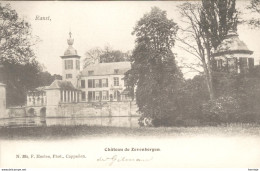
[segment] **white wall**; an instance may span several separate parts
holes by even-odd
[[[47,102],[47,106],[49,106],[58,105],[60,101],[60,89],[53,89],[49,90],[46,90]]]
[[[43,95],[36,96],[28,95],[27,96],[27,106],[39,106],[46,105],[46,99],[47,99],[46,95],[41,96]],[[33,97],[35,99],[35,103],[33,103]],[[39,96],[40,100],[39,101],[37,100]],[[43,102],[42,104],[42,100],[43,98]]]
[[[0,84],[0,118],[5,118],[6,116],[6,90],[5,85],[1,85],[1,82]]]
[[[121,79],[125,76],[123,75],[103,75],[99,76],[89,76],[81,77],[80,81],[78,82],[81,82],[81,80],[85,80],[85,88],[82,88],[80,89],[86,93],[86,101],[88,101],[88,91],[109,91],[109,96],[110,94],[114,95],[114,89],[119,91],[121,93],[126,87],[124,85],[124,80]],[[108,87],[96,88],[88,88],[88,79],[108,79]],[[114,86],[114,77],[118,77],[119,79],[119,86]],[[80,84],[79,86],[81,86]]]
[[[75,88],[76,86],[77,88],[77,76],[79,75],[80,69],[76,69],[76,62],[78,59],[80,62],[80,59],[78,58],[73,57],[75,58],[63,58],[62,61],[62,79],[64,80],[71,81]],[[69,69],[65,70],[65,60],[73,60],[73,69]],[[72,74],[72,78],[70,79],[66,79],[66,74]]]

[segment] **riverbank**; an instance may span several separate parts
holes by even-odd
[[[150,128],[136,127],[138,128],[115,127],[91,126],[83,125],[71,126],[73,125],[63,126],[58,126],[42,127],[44,126],[17,128],[6,128],[4,127],[0,128],[0,139],[40,139],[44,140],[59,139],[66,139],[82,137],[136,137],[160,137],[183,136],[190,136],[205,135],[209,136],[213,135],[228,136],[237,136],[245,135],[260,136],[260,125],[244,124],[233,124],[231,125],[214,126],[192,127],[168,127]]]

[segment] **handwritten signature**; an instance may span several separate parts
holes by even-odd
[[[110,167],[111,166],[116,162],[119,162],[117,163],[122,162],[148,162],[153,160],[153,157],[144,159],[142,158],[128,158],[124,156],[120,156],[122,157],[115,155],[111,157],[100,157],[96,160],[99,162],[108,162]]]

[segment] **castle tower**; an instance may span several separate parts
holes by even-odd
[[[64,56],[61,56],[62,62],[62,79],[67,81],[71,81],[71,82],[74,86],[76,88],[78,87],[77,82],[77,76],[79,75],[80,71],[80,56],[77,55],[77,51],[73,48],[74,38],[73,40],[71,36],[72,34],[70,31],[69,35],[69,39],[67,39],[67,42],[69,46],[65,52],[64,51]]]
[[[253,51],[249,50],[247,46],[244,42],[240,40],[238,35],[235,31],[231,30],[230,30],[225,38],[220,44],[217,48],[213,56],[215,60],[214,65],[215,70],[218,71],[225,71],[235,73],[246,73],[251,69],[254,67],[254,59],[252,55]]]

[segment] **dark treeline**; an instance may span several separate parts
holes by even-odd
[[[41,67],[38,62],[28,63],[27,64],[11,63],[7,61],[3,61],[5,62],[2,62],[1,71],[1,82],[5,84],[6,84],[6,101],[7,107],[12,106],[25,105],[27,92],[36,88],[40,86],[48,86],[56,79],[62,80],[60,79],[62,79],[60,75],[55,75],[57,74],[52,75],[48,72],[41,69]]]
[[[237,31],[239,13],[236,9],[236,0],[203,0],[196,3],[190,3],[186,2],[179,6],[181,15],[188,28],[182,28],[171,19],[167,19],[167,12],[155,7],[154,7],[139,20],[135,26],[132,34],[136,37],[135,46],[132,52],[124,52],[106,47],[103,49],[95,48],[88,51],[84,62],[84,68],[93,63],[99,62],[103,63],[112,62],[131,61],[132,67],[125,75],[125,79],[132,96],[136,95],[136,101],[141,114],[140,125],[166,126],[185,125],[213,124],[239,122],[260,122],[259,106],[260,94],[259,83],[260,85],[260,67],[256,66],[248,72],[243,74],[222,72],[214,70],[214,56],[212,55],[227,35],[229,31]],[[29,23],[18,17],[16,11],[11,9],[10,5],[4,5],[0,4],[0,47],[1,81],[7,85],[7,106],[20,105],[24,105],[26,98],[26,92],[39,86],[49,86],[54,79],[61,79],[60,75],[52,75],[48,72],[44,72],[35,55],[32,47],[38,42],[31,34],[31,27]],[[177,56],[172,50],[177,41],[183,43],[183,50],[198,58],[203,72],[192,79],[185,80],[182,72],[175,59]],[[249,9],[259,14],[259,0],[252,0]],[[248,23],[257,26],[257,20]],[[179,38],[179,33],[183,34],[185,38]]]
[[[214,69],[215,59],[213,54],[230,31],[237,31],[238,17],[238,13],[236,9],[236,0],[203,0],[195,4],[186,2],[179,6],[182,17],[185,22],[186,28],[182,28],[176,24],[173,20],[167,18],[167,13],[156,7],[152,8],[150,12],[145,14],[137,23],[133,33],[136,37],[136,46],[130,59],[132,63],[132,69],[126,73],[126,79],[129,91],[130,90],[134,96],[134,90],[136,87],[136,99],[139,111],[143,115],[140,119],[140,125],[161,126],[190,125],[214,124],[240,122],[260,122],[259,106],[257,102],[260,100],[260,91],[258,87],[260,81],[259,74],[259,67],[255,67],[245,74],[231,73]],[[175,39],[184,44],[183,49],[199,60],[203,72],[192,79],[184,80],[180,70],[175,61],[175,56],[171,50],[175,43]],[[177,36],[177,30],[184,34],[184,39]],[[193,65],[198,67],[197,63]]]
[[[0,3],[0,81],[6,84],[6,90],[7,106],[11,106],[24,105],[26,101],[26,95],[27,91],[35,88],[39,86],[44,86],[49,85],[55,79],[61,79],[61,76],[57,75],[52,75],[47,72],[43,72],[42,67],[37,60],[34,52],[32,47],[39,41],[37,37],[33,37],[31,33],[31,28],[30,24],[23,19],[19,18],[17,12],[11,8],[10,4],[4,5]]]

